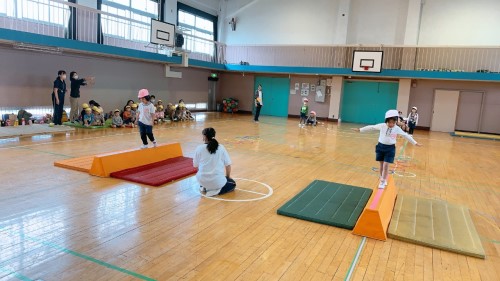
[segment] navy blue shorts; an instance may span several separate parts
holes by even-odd
[[[379,142],[376,146],[376,161],[381,161],[389,163],[394,163],[396,149],[395,145],[387,145],[380,143]]]
[[[307,119],[307,115],[304,113],[300,113],[300,118],[303,119]]]

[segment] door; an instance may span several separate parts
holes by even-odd
[[[396,109],[397,104],[398,90],[399,86],[397,82],[382,82],[360,81],[345,81],[344,83],[340,117],[343,122],[347,122],[367,124],[374,124],[384,122],[385,111],[392,109]]]
[[[435,90],[433,111],[431,127],[431,131],[449,132],[453,132],[455,128],[459,98],[460,92],[455,90]]]
[[[288,107],[290,87],[290,78],[258,77],[255,78],[254,93],[257,89],[258,85],[262,85],[263,101],[263,105],[261,111],[261,115],[275,116],[284,117],[288,117]]]
[[[489,92],[485,93],[483,106],[482,113],[480,128],[480,132],[485,133],[500,134],[500,95],[495,92]]]
[[[207,110],[210,111],[215,111],[216,109],[216,96],[217,82],[215,81],[208,81],[209,87],[208,91],[208,95]]]
[[[484,92],[462,91],[459,96],[458,110],[457,114],[455,130],[473,132],[480,132],[480,126],[482,106]]]

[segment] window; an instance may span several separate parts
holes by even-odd
[[[145,42],[149,42],[151,18],[158,19],[158,5],[157,1],[151,0],[103,0],[101,10],[110,14],[116,15],[120,17],[114,17],[110,15],[103,15],[102,18],[103,32],[104,34],[129,40]]]
[[[215,17],[178,2],[178,24],[183,30],[184,34],[191,35],[186,37],[184,48],[190,51],[212,55],[214,54],[214,45],[212,41],[216,40],[215,26],[217,22],[217,18]]]
[[[5,1],[0,1],[0,14],[1,16],[16,17],[16,0],[3,0]]]
[[[47,0],[2,0],[0,3],[0,15],[4,16],[13,17],[54,24],[63,26],[67,26],[69,17],[69,9],[66,5]]]

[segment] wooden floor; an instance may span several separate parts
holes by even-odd
[[[374,156],[377,135],[351,132],[349,124],[322,124],[315,128],[299,129],[297,120],[268,117],[263,117],[260,124],[254,124],[248,115],[200,114],[195,122],[168,124],[155,127],[155,135],[161,143],[180,142],[185,155],[192,157],[195,147],[202,142],[201,130],[209,125],[217,129],[217,139],[227,147],[233,162],[233,176],[237,178],[239,190],[223,198],[233,202],[201,198],[194,176],[157,189],[108,178],[96,178],[84,173],[53,167],[53,161],[136,147],[141,143],[136,129],[79,130],[65,134],[0,140],[0,280],[344,280],[362,240],[346,230],[277,215],[277,209],[316,178],[363,187],[374,187],[377,183]],[[447,201],[468,206],[486,252],[486,261],[390,239],[384,242],[367,239],[357,264],[353,269],[352,280],[500,280],[500,142],[452,137],[448,134],[417,131],[415,137],[424,147],[407,146],[402,155],[403,140],[399,141],[398,155],[409,161],[399,166],[396,181],[400,193]],[[270,190],[258,182],[269,185],[275,192],[262,200],[252,200],[268,194]]]

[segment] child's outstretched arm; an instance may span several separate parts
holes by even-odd
[[[377,130],[380,131],[380,124],[375,124],[377,125],[371,125],[360,128],[352,128],[353,131],[364,133],[364,132],[373,131]]]
[[[397,127],[398,129],[397,133],[402,136],[406,139],[411,143],[417,146],[422,146],[422,144],[418,143],[413,137],[405,132],[399,127]]]

